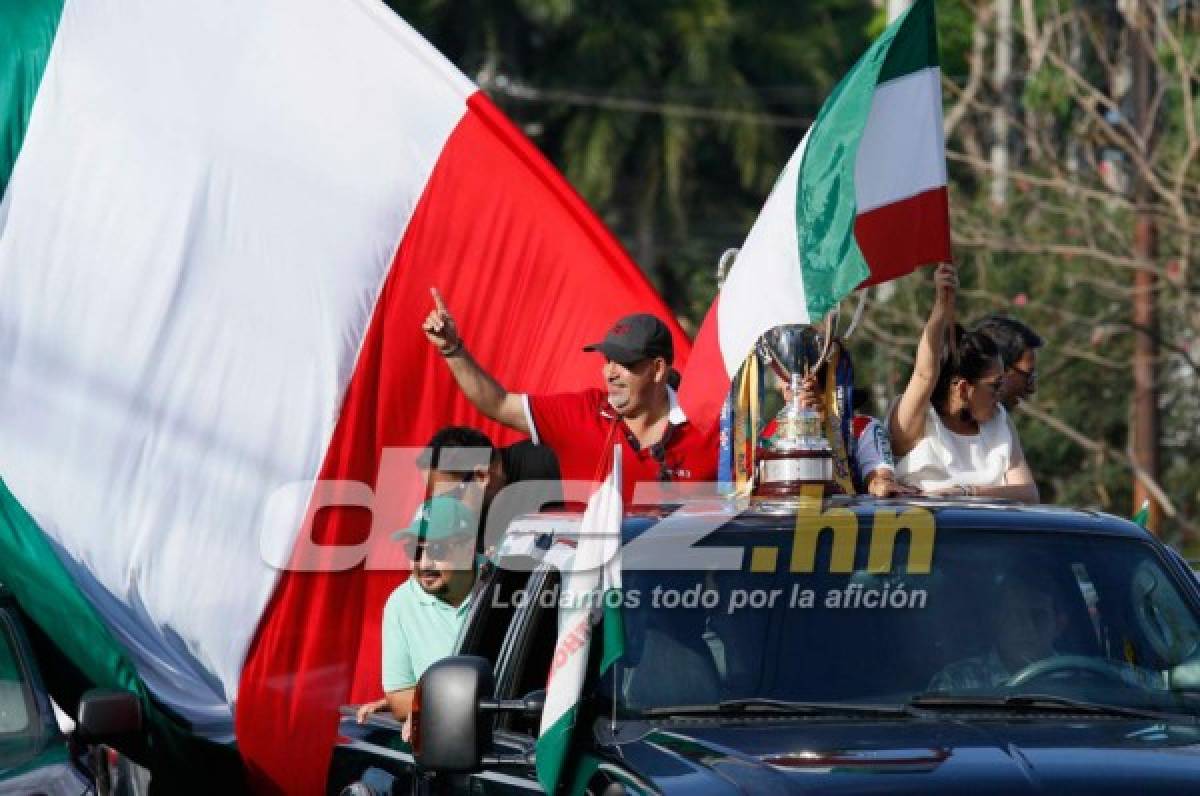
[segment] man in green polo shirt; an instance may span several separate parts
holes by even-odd
[[[476,579],[475,543],[478,526],[478,516],[457,499],[443,496],[430,498],[423,503],[411,526],[397,533],[395,537],[413,546],[413,569],[410,577],[390,595],[383,612],[382,639],[382,679],[386,705],[398,720],[407,720],[416,684],[425,669],[434,662],[451,654],[469,608],[469,595]],[[370,703],[359,710],[360,722],[372,710],[384,707],[379,703]]]

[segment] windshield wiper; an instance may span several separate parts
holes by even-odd
[[[1177,719],[1180,714],[1170,714],[1152,710],[1085,701],[1066,697],[1044,694],[1020,694],[1004,696],[962,696],[950,694],[922,694],[914,697],[908,704],[913,707],[927,709],[982,709],[1023,711],[1049,711],[1167,720]]]
[[[746,698],[742,699],[726,700],[713,704],[686,705],[650,708],[640,711],[646,716],[683,715],[731,715],[757,712],[804,716],[907,716],[912,714],[911,708],[903,705],[883,705],[835,702],[831,703],[794,701],[765,698]]]

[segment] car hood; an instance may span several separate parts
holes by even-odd
[[[649,726],[638,740],[615,747],[634,777],[655,783],[665,793],[822,793],[948,794],[952,793],[1039,794],[1083,793],[1092,794],[1174,794],[1200,791],[1200,726],[1119,720],[1049,721],[1042,720],[966,721],[954,719],[921,719],[883,722],[750,721],[737,724],[682,721]]]

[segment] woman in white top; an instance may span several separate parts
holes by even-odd
[[[997,397],[1005,375],[995,344],[981,332],[964,332],[953,324],[958,277],[954,265],[941,264],[935,272],[936,299],[919,343],[913,372],[906,389],[888,417],[891,443],[897,459],[896,474],[900,481],[931,495],[957,495],[1007,498],[1037,504],[1038,492],[1018,439],[1013,433]],[[956,336],[956,352],[943,363],[944,342],[950,329]]]

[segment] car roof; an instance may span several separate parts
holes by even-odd
[[[899,514],[913,510],[923,510],[933,514],[936,528],[1022,533],[1041,532],[1112,535],[1144,540],[1153,538],[1144,528],[1130,521],[1097,510],[1041,505],[1032,506],[1009,501],[972,498],[923,498],[881,499],[869,497],[832,496],[824,500],[819,510],[844,509],[855,513],[860,529],[870,529],[874,515],[885,512]],[[799,512],[817,512],[816,504],[810,499],[793,498],[759,499],[708,498],[687,500],[678,503],[633,507],[624,513],[623,535],[635,535],[653,523],[660,523],[655,533],[694,536],[696,523],[711,523],[714,531],[733,532],[790,531]],[[525,515],[513,521],[506,535],[506,543],[520,537],[543,538],[541,545],[545,547],[547,537],[568,542],[579,537],[583,511],[554,511]]]
[[[1130,521],[1097,510],[1045,505],[1028,505],[1013,501],[973,498],[915,498],[893,499],[835,496],[824,501],[821,511],[842,508],[856,513],[861,528],[870,528],[870,518],[879,513],[902,513],[916,509],[933,514],[937,528],[947,528],[1024,532],[1043,531],[1120,535],[1143,539],[1151,536],[1144,528]],[[810,501],[807,509],[802,509],[803,500],[793,498],[776,500],[751,500],[739,516],[739,520],[748,526],[788,518],[787,527],[792,527],[798,511],[816,512]],[[681,505],[680,510],[686,512],[689,507]]]
[[[627,540],[643,532],[648,526],[658,524],[654,532],[662,538],[678,537],[696,540],[696,523],[722,533],[793,532],[798,514],[844,509],[856,515],[860,530],[874,527],[874,515],[885,513],[901,515],[909,511],[929,511],[937,528],[1019,533],[1098,534],[1144,540],[1153,539],[1152,535],[1135,523],[1099,511],[974,498],[885,498],[832,496],[819,505],[811,498],[708,498],[655,505],[638,505],[625,512],[622,534]],[[573,550],[581,531],[583,510],[564,510],[524,515],[512,521],[497,552],[500,559],[508,556],[546,558],[546,552],[563,546]]]

